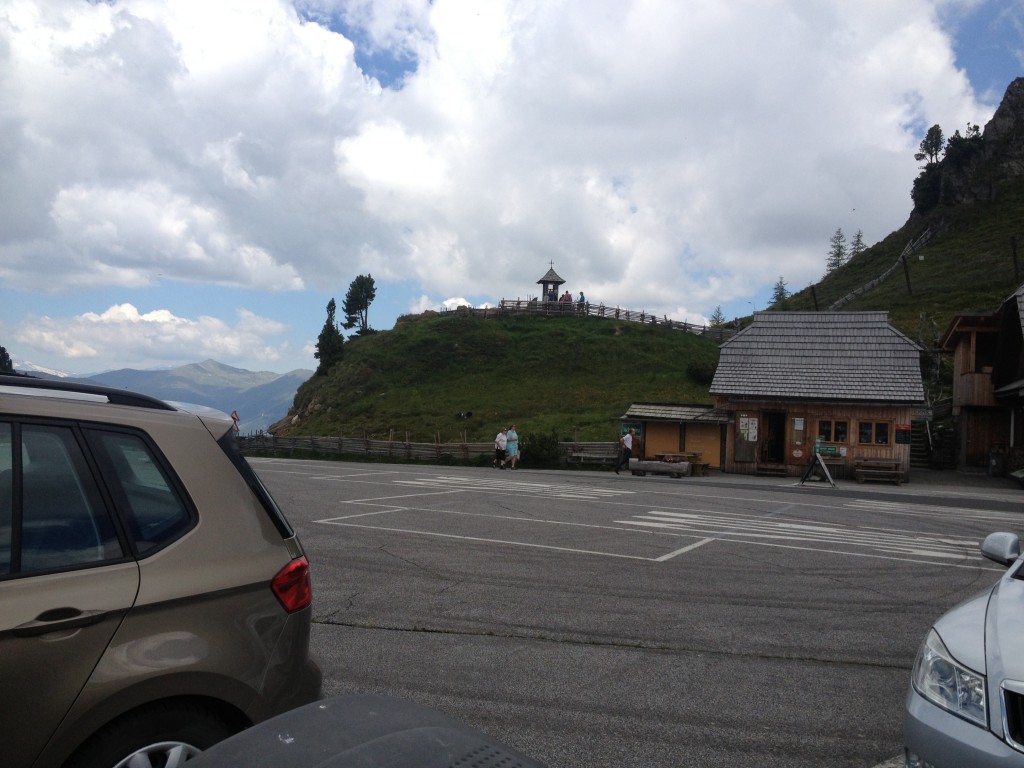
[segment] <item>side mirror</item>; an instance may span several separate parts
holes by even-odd
[[[981,544],[981,552],[988,559],[1005,566],[1009,566],[1019,558],[1021,553],[1019,537],[1015,534],[1006,532],[996,532],[988,535]]]

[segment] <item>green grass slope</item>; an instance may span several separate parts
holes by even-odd
[[[717,341],[668,328],[594,318],[519,316],[487,319],[458,315],[403,317],[393,330],[346,341],[345,358],[325,375],[313,377],[300,388],[291,415],[299,417],[286,429],[275,428],[276,434],[364,436],[418,441],[451,440],[490,441],[501,426],[515,421],[521,434],[555,434],[558,439],[611,440],[617,435],[617,420],[633,401],[710,403],[708,387],[719,354]]]

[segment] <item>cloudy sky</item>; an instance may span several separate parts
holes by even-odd
[[[371,273],[377,288],[369,325],[387,331],[401,315],[463,302],[477,306],[533,296],[551,263],[570,291],[604,303],[701,323],[719,307],[728,318],[764,308],[779,277],[795,292],[820,278],[835,229],[873,244],[907,221],[918,163],[912,158],[928,126],[939,123],[946,134],[988,121],[1011,80],[1024,73],[1024,0],[278,0],[2,0],[0,14],[0,342],[14,359],[70,373],[171,366],[209,359],[252,370],[314,369],[313,347],[332,297],[340,304],[354,277]]]

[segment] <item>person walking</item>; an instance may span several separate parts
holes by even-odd
[[[504,463],[506,458],[506,454],[507,436],[506,438],[507,428],[503,427],[497,434],[494,442],[495,448],[495,458],[493,462],[493,466],[499,469],[504,469]]]
[[[626,469],[629,469],[629,462],[631,457],[633,442],[633,438],[635,434],[635,429],[630,428],[627,433],[621,436],[619,441],[620,445],[620,453],[618,461],[615,468],[615,473],[618,474],[621,467],[625,466]]]
[[[511,424],[508,429],[506,435],[506,461],[511,465],[511,469],[516,470],[518,465],[519,455],[518,436],[515,424]]]

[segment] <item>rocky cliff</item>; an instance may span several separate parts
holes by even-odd
[[[961,136],[959,130],[948,138],[943,158],[940,162],[926,167],[915,183],[915,207],[912,215],[920,215],[942,205],[953,205],[994,199],[998,195],[1001,184],[1024,177],[1024,78],[1017,78],[1009,86],[996,112],[980,134]]]

